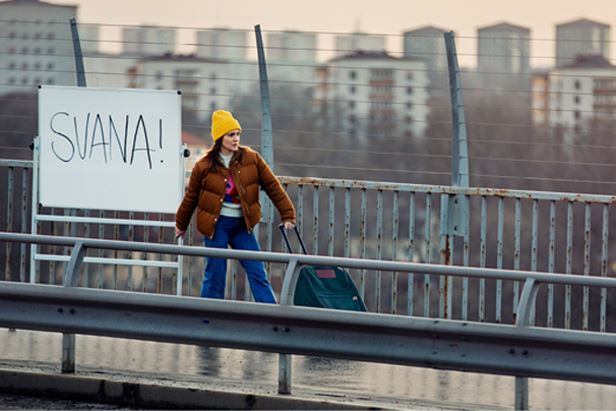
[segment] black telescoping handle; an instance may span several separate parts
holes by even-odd
[[[279,224],[279,228],[283,237],[287,247],[290,253],[294,253],[293,249],[290,244],[288,237],[286,233],[286,229],[284,228],[284,224]],[[294,230],[301,246],[302,250],[304,254],[308,254],[305,245],[297,227],[298,226],[294,226]]]

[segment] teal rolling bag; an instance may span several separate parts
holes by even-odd
[[[300,267],[300,271],[295,291],[294,304],[300,306],[359,311],[366,311],[366,307],[348,271],[336,266],[324,266],[304,265]],[[289,252],[293,252],[288,239],[285,228],[281,226],[280,230],[287,246]],[[307,254],[306,248],[296,226],[295,228],[296,234],[304,254]]]

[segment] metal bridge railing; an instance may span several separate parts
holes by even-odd
[[[217,345],[225,347],[281,352],[281,381],[289,377],[278,389],[283,393],[290,393],[290,368],[282,369],[283,360],[290,354],[319,355],[338,358],[510,375],[520,378],[535,377],[616,384],[616,365],[613,353],[616,348],[616,338],[613,334],[551,329],[532,327],[529,314],[537,295],[538,287],[543,284],[562,284],[616,289],[616,279],[563,274],[362,259],[266,252],[258,252],[92,239],[34,235],[0,232],[0,241],[73,247],[71,257],[64,276],[64,288],[0,281],[0,326],[184,343]],[[320,309],[291,307],[294,286],[301,264],[332,265],[358,269],[407,272],[444,276],[524,281],[516,326],[329,310],[325,317]],[[86,250],[90,248],[243,259],[255,259],[286,264],[281,305],[271,305],[156,295],[70,288],[75,285]],[[74,335],[66,334],[65,353],[72,346],[72,360],[63,356],[63,365],[74,360]],[[327,340],[330,344],[315,343]]]
[[[311,252],[322,255],[522,270],[611,277],[616,266],[610,257],[616,245],[609,228],[615,224],[615,196],[405,184],[313,178],[280,177],[296,205],[300,229]],[[364,269],[352,269],[352,274],[370,311],[374,312],[514,324],[516,320],[522,287],[520,281],[466,277],[458,278],[398,271],[369,273]],[[616,332],[615,293],[612,289],[554,284],[540,290],[537,301],[530,314],[536,325],[557,328]],[[175,269],[145,266],[148,253],[117,250],[98,250],[88,253],[90,258],[111,257],[144,261],[144,267],[95,264],[85,264],[80,282],[90,287],[175,294],[177,290]],[[7,204],[0,204],[0,230],[29,232],[30,161],[1,160],[0,180],[7,183]],[[173,230],[132,224],[110,225],[43,221],[37,232],[56,236],[73,234],[84,237],[148,242],[159,244],[173,244]],[[28,255],[24,245],[16,248],[8,244],[0,250],[0,264],[5,267],[4,279],[24,281],[29,268]],[[469,206],[468,231],[461,238],[445,234],[444,229],[450,217],[447,202],[457,196],[467,199]],[[173,216],[110,211],[57,209],[44,211],[50,214],[136,220],[171,221]],[[264,206],[266,214],[257,231],[263,251],[284,251],[282,240],[275,229],[277,222],[273,207]],[[203,257],[184,257],[184,278],[181,295],[198,295],[204,264]],[[236,263],[230,264],[227,298],[250,301],[249,288]],[[66,263],[61,261],[39,262],[37,283],[59,284]],[[267,266],[274,289],[281,293],[284,268],[275,262]],[[186,245],[201,244],[200,237],[191,224]],[[46,253],[68,255],[65,247],[47,245]]]

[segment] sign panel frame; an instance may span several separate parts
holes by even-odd
[[[184,168],[181,135],[181,94],[174,90],[119,89],[59,86],[40,86],[39,92],[40,186],[40,203],[47,207],[165,213],[175,213],[183,192],[183,178]]]

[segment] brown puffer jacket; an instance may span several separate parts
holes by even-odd
[[[261,219],[262,215],[259,200],[259,187],[263,188],[278,210],[283,222],[290,221],[295,223],[296,216],[294,207],[289,197],[278,180],[259,153],[247,147],[241,146],[239,158],[228,168],[218,167],[218,171],[214,173],[208,172],[210,161],[204,157],[197,162],[193,168],[187,189],[182,202],[176,213],[176,227],[186,231],[195,208],[197,209],[197,229],[205,236],[213,238],[216,223],[220,214],[223,202],[228,174],[232,173],[239,194],[241,207],[249,232]]]

